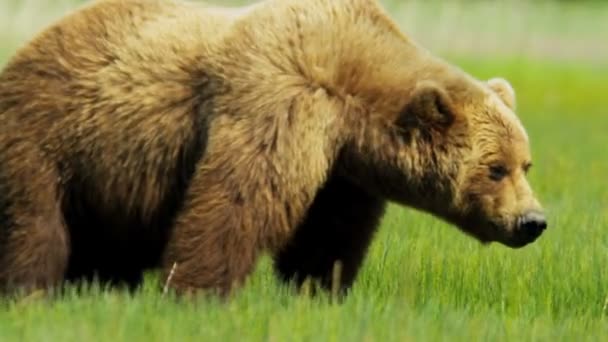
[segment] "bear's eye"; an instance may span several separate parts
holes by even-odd
[[[507,168],[501,165],[491,165],[489,168],[489,175],[492,180],[496,181],[500,181],[505,178],[508,174],[508,172]]]
[[[528,174],[529,171],[532,166],[532,163],[530,162],[526,162],[528,163],[524,163],[523,168],[524,173],[527,174]]]

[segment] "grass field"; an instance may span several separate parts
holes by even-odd
[[[0,341],[179,341],[188,340],[249,341],[320,341],[551,340],[564,341],[581,340],[598,341],[608,339],[608,118],[608,51],[608,4],[559,4],[550,2],[531,5],[501,3],[499,10],[486,3],[471,3],[470,21],[454,14],[466,11],[467,5],[447,6],[441,26],[434,30],[411,10],[430,21],[436,5],[417,1],[402,5],[388,4],[398,21],[441,54],[481,79],[501,75],[511,80],[519,95],[519,113],[531,137],[535,165],[529,179],[548,211],[550,227],[537,243],[518,251],[497,245],[484,247],[447,225],[420,213],[393,206],[383,223],[352,293],[341,305],[325,296],[310,299],[276,283],[268,259],[264,259],[244,289],[228,304],[207,300],[186,303],[163,297],[154,288],[154,277],[136,294],[93,287],[79,293],[73,287],[65,297],[51,301],[33,300],[22,302],[0,301]],[[4,0],[0,7],[0,64],[36,29],[74,5],[68,1],[46,2],[30,0],[21,3]],[[505,44],[474,45],[466,42],[504,38]],[[443,36],[450,19],[454,26],[453,38]],[[483,13],[503,14],[494,22]],[[36,24],[19,24],[18,18]],[[529,42],[552,42],[546,46]],[[35,6],[46,3],[44,10]],[[518,18],[509,24],[507,18]]]

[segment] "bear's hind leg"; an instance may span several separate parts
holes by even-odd
[[[327,290],[331,289],[333,285],[342,294],[350,288],[355,279],[366,254],[368,247],[379,224],[385,208],[385,201],[369,194],[347,180],[334,175],[318,193],[305,219],[297,229],[291,240],[275,257],[275,268],[282,281],[293,281],[299,286],[309,277],[320,282],[321,286]],[[338,284],[333,284],[335,267],[339,261],[341,265]]]
[[[36,147],[23,142],[14,141],[8,145],[5,140],[0,146],[0,293],[6,294],[17,291],[29,292],[41,289],[46,290],[58,285],[63,279],[68,260],[68,235],[61,210],[58,175],[52,163],[47,162]]]

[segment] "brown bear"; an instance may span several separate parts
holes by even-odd
[[[485,243],[496,241],[511,247],[521,247],[535,240],[546,227],[545,218],[525,176],[531,164],[528,136],[514,112],[515,94],[505,79],[479,81],[405,37],[376,0],[269,0],[236,10],[186,2],[163,0],[99,0],[83,6],[43,31],[17,52],[0,74],[0,285],[4,291],[54,288],[67,280],[96,279],[113,283],[139,284],[143,270],[161,268],[170,288],[181,294],[205,289],[227,295],[244,282],[261,253],[271,253],[281,279],[299,282],[309,276],[329,286],[334,263],[341,264],[340,290],[350,289],[389,200],[437,216]]]

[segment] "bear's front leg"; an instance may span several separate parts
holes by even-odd
[[[252,271],[258,256],[264,246],[263,239],[271,230],[272,212],[268,210],[269,206],[264,204],[263,198],[252,184],[239,182],[234,178],[225,175],[236,175],[234,170],[219,172],[219,168],[201,167],[200,172],[193,177],[181,210],[176,217],[163,258],[163,275],[162,280],[167,288],[174,290],[180,295],[201,292],[220,295],[225,298],[235,289],[241,286]]]
[[[229,202],[227,198],[210,191],[196,198],[191,199],[177,219],[172,232],[163,261],[163,280],[168,288],[174,290],[179,294],[194,294],[200,291],[219,295],[223,297],[229,295],[232,289],[241,286],[253,268],[260,248],[255,233],[255,227],[245,225],[243,219],[246,215],[244,207]]]
[[[338,175],[333,175],[316,196],[303,221],[296,230],[294,235],[275,257],[275,268],[282,281],[294,281],[299,287],[309,277],[320,282],[321,286],[327,290],[334,289],[343,294],[351,287],[356,277],[385,209],[386,201],[370,194],[358,186]],[[341,268],[333,269],[339,263]],[[335,270],[341,272],[335,275]],[[334,280],[336,275],[340,277]]]

